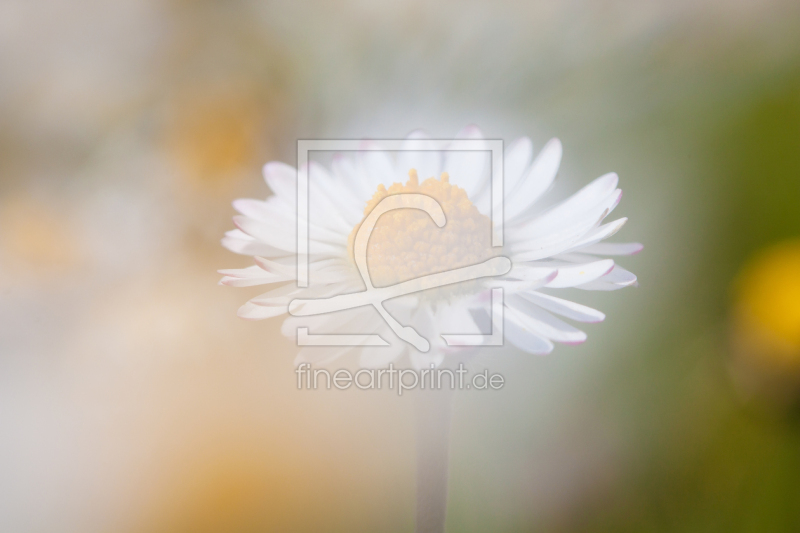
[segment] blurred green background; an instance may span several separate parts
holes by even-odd
[[[218,287],[216,269],[247,267],[248,260],[223,250],[218,241],[231,224],[233,198],[268,196],[259,168],[268,160],[294,161],[297,138],[398,138],[419,127],[442,139],[475,122],[491,138],[531,137],[537,149],[556,135],[566,151],[553,197],[560,198],[608,170],[618,172],[625,195],[618,211],[631,219],[617,240],[643,242],[646,251],[620,262],[639,276],[640,287],[615,293],[576,292],[568,297],[607,312],[605,324],[588,326],[589,342],[540,358],[512,351],[477,362],[508,377],[503,391],[457,394],[452,438],[448,526],[450,531],[640,532],[800,532],[799,323],[775,326],[798,315],[800,267],[795,249],[800,238],[800,4],[792,1],[558,2],[300,2],[100,0],[2,0],[0,15],[0,529],[11,532],[412,531],[414,507],[413,403],[390,393],[296,391],[291,341],[281,337],[279,320],[251,323],[236,318],[237,306],[259,292]]]

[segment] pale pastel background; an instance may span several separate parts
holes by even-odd
[[[548,358],[510,353],[478,363],[508,377],[503,392],[458,394],[453,431],[449,525],[451,531],[799,531],[800,525],[800,426],[792,408],[759,402],[736,388],[727,341],[733,279],[750,256],[768,244],[800,236],[800,4],[792,1],[554,2],[285,2],[3,0],[0,9],[0,525],[8,532],[409,531],[413,528],[413,404],[390,393],[296,391],[290,342],[279,335],[279,321],[244,322],[234,314],[239,304],[259,291],[218,287],[216,269],[247,266],[248,260],[223,250],[218,240],[231,225],[231,199],[269,194],[259,169],[269,159],[293,162],[297,138],[401,137],[418,127],[445,138],[472,122],[496,139],[530,135],[538,149],[551,135],[560,137],[566,150],[555,199],[611,169],[619,173],[625,194],[619,212],[631,219],[619,238],[646,243],[646,251],[621,263],[639,275],[641,287],[614,293],[576,293],[574,298],[607,312],[605,324],[588,326],[589,341],[578,347],[559,346]]]

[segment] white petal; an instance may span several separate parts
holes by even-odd
[[[227,249],[235,253],[246,255],[258,255],[268,257],[284,256],[291,252],[275,248],[260,242],[240,230],[236,229],[227,232],[221,243]]]
[[[277,282],[276,280],[268,278],[244,278],[232,276],[225,276],[220,280],[219,284],[234,287],[247,287],[268,284]]]
[[[637,276],[616,264],[614,269],[606,275],[592,282],[577,286],[577,288],[587,290],[609,291],[616,290],[629,286],[637,285]]]
[[[241,269],[229,269],[221,270],[217,271],[224,276],[220,282],[220,284],[236,287],[242,287],[251,286],[274,283],[284,281],[283,277],[266,271],[256,265]]]
[[[518,348],[528,353],[542,355],[551,353],[554,347],[553,343],[549,340],[536,333],[524,319],[518,311],[505,307],[504,334],[505,338]]]
[[[266,215],[265,221],[268,221],[276,215],[282,216],[284,218],[292,220],[296,220],[297,205],[294,197],[291,198],[281,197],[274,195],[267,198],[264,202],[264,207],[266,212],[259,216],[263,217]],[[260,220],[262,219],[258,217],[253,217]]]
[[[545,236],[564,229],[575,226],[588,219],[595,222],[600,214],[605,218],[618,204],[622,194],[621,190],[615,189],[609,192],[588,198],[576,199],[584,201],[573,201],[573,197],[545,212],[523,223],[512,225],[511,232],[515,237],[519,235],[524,238],[531,239],[541,236]]]
[[[297,298],[323,298],[351,291],[353,287],[351,283],[332,283],[308,288],[299,288],[292,284],[285,285],[274,289],[249,300],[239,311],[239,317],[256,320],[288,313],[289,302]]]
[[[374,309],[363,307],[318,315],[306,316],[288,316],[282,325],[281,331],[284,336],[295,337],[298,327],[308,327],[310,334],[333,334],[350,333],[367,334],[377,330],[380,325],[380,317]]]
[[[348,283],[332,283],[306,288],[300,288],[293,284],[282,286],[255,297],[249,301],[255,305],[268,306],[282,306],[288,309],[288,305],[292,300],[300,298],[304,299],[319,298],[324,298],[338,294],[345,293],[352,288],[352,284]]]
[[[352,268],[341,266],[338,261],[333,260],[323,260],[309,263],[309,278],[316,284],[325,284],[345,282],[356,279],[356,275]],[[285,281],[297,279],[297,268],[295,258],[290,258],[294,261],[284,264],[261,257],[256,256],[255,259],[257,265],[262,269],[273,274],[278,279],[275,281]]]
[[[313,201],[315,194],[320,194],[332,201],[337,208],[338,213],[345,221],[345,226],[336,226],[347,235],[354,225],[361,221],[364,202],[367,199],[357,195],[349,186],[342,186],[340,180],[331,175],[325,168],[313,161],[310,165],[310,195]]]
[[[589,211],[594,211],[602,205],[608,208],[609,214],[618,203],[621,197],[621,192],[615,193],[618,180],[616,173],[610,173],[596,179],[592,182],[564,201],[543,214],[536,217],[534,222],[540,226],[546,223],[552,227],[560,227],[570,220],[583,215]],[[522,224],[531,219],[536,213],[523,213],[508,222],[510,225]]]
[[[580,251],[583,252],[582,248],[596,244],[603,240],[612,236],[620,230],[628,220],[627,218],[621,218],[601,226],[589,232],[573,246],[572,250]]]
[[[342,214],[343,208],[339,203],[339,199],[338,195],[330,196],[323,191],[314,189],[311,184],[309,177],[309,223],[319,228],[322,228],[329,232],[333,231],[339,234],[348,235],[353,226],[348,223]],[[313,172],[315,168],[321,168],[316,165],[300,167],[300,175],[309,176],[309,169]]]
[[[309,178],[309,166],[305,166],[298,171],[282,163],[276,162],[271,162],[264,166],[264,177],[276,196],[269,199],[266,207],[274,210],[267,219],[257,215],[257,219],[271,221],[275,215],[281,215],[289,226],[296,227],[296,214],[297,182],[298,176],[306,177],[309,181],[309,205],[310,225],[321,220],[324,224],[324,231],[347,235],[352,227],[343,217],[336,202],[341,200],[335,196],[331,198],[324,190],[312,187],[311,178],[316,182],[322,182],[327,177],[326,173],[320,174],[318,165],[310,165],[315,175]]]
[[[608,282],[627,285],[631,285],[637,282],[637,277],[629,271],[618,265],[615,265],[614,269],[602,279]]]
[[[379,184],[383,184],[388,188],[393,182],[395,178],[394,165],[385,151],[380,149],[379,145],[372,141],[366,141],[361,145],[365,148],[374,148],[369,150],[362,150],[357,153],[357,157],[358,169],[371,193],[375,192]]]
[[[549,311],[556,313],[570,319],[581,322],[594,323],[603,321],[605,318],[605,314],[592,308],[566,300],[558,298],[538,292],[532,291],[518,294],[522,297]]]
[[[510,294],[534,290],[548,285],[557,275],[557,271],[554,271],[550,276],[541,279],[528,281],[522,280],[491,279],[483,282],[482,286],[486,288],[503,288],[506,293]]]
[[[547,232],[546,230],[539,231],[535,230],[530,231],[516,230],[508,232],[509,247],[512,252],[512,258],[513,262],[540,260],[557,254],[569,249],[588,232],[597,227],[607,214],[607,210],[598,215],[594,212],[583,218],[574,220],[571,224],[560,229]],[[529,240],[520,240],[526,235],[537,235]]]
[[[294,239],[294,235],[281,232],[276,232],[271,229],[270,226],[261,221],[243,216],[235,216],[233,219],[234,224],[244,233],[272,247],[290,252],[294,252],[296,248],[296,244]]]
[[[507,231],[509,246],[515,253],[514,259],[520,261],[527,261],[545,258],[565,251],[575,246],[588,232],[597,227],[613,208],[617,205],[621,193],[618,189],[613,191],[589,207],[585,206],[580,209],[567,209],[563,207],[569,200],[536,218],[520,226],[510,227]]]
[[[297,171],[295,168],[280,162],[270,162],[263,166],[263,176],[268,185],[275,195],[285,198],[293,203],[296,196]]]
[[[487,308],[491,308],[491,291],[485,291],[485,294],[476,295],[456,302],[438,313],[439,321],[439,335],[449,335],[448,344],[441,349],[446,353],[463,353],[476,348],[472,343],[475,339],[474,335],[482,335],[481,342],[489,342],[488,332],[482,331],[475,319],[473,312],[488,321]],[[462,336],[468,336],[468,340],[462,340]],[[463,342],[470,342],[464,345]]]
[[[436,318],[438,325],[439,334],[480,334],[481,332],[470,313],[468,308],[458,305],[449,305],[437,310]]]
[[[511,192],[521,183],[522,179],[527,173],[533,154],[533,146],[531,140],[526,136],[516,140],[506,149],[504,157],[504,188],[506,192]]]
[[[242,216],[235,216],[233,219],[235,225],[246,234],[271,247],[288,252],[293,252],[297,249],[293,231],[287,228],[283,228],[277,231],[274,225],[246,217]],[[338,245],[319,241],[315,239],[311,238],[309,243],[310,253],[315,254],[341,255],[345,252],[344,244]]]
[[[256,256],[255,261],[258,266],[264,270],[273,274],[284,278],[288,280],[291,279],[296,279],[296,266],[292,266],[286,265],[260,257]]]
[[[578,286],[595,280],[611,272],[615,265],[613,259],[606,259],[589,263],[558,267],[558,274],[553,281],[549,282],[546,286],[552,288],[561,288]]]
[[[611,283],[600,280],[596,280],[594,281],[577,287],[575,288],[583,290],[600,291],[614,291],[622,289],[630,285],[624,285]]]
[[[398,154],[395,177],[394,180],[401,183],[407,183],[409,170],[413,168],[417,171],[420,181],[430,177],[439,177],[441,172],[442,158],[441,152],[429,149],[435,147],[426,132],[418,130],[411,133],[404,142],[401,150]],[[426,148],[430,150],[422,150]]]
[[[533,281],[546,280],[545,283],[553,280],[558,271],[557,268],[549,266],[535,266],[523,263],[513,263],[512,268],[506,275],[505,278],[509,278],[527,281]]]
[[[466,190],[467,194],[471,198],[477,197],[478,193],[488,183],[490,158],[487,146],[483,146],[480,151],[457,151],[451,150],[445,152],[442,170],[448,172],[452,183]],[[484,139],[481,131],[475,126],[469,126],[461,130],[456,136],[456,139]]]
[[[332,169],[337,182],[342,186],[348,188],[355,197],[363,199],[361,206],[362,212],[367,200],[371,198],[375,191],[374,189],[370,189],[358,170],[352,157],[339,154],[333,156],[332,165]]]
[[[241,318],[249,320],[258,320],[270,318],[284,314],[288,312],[288,306],[267,306],[257,305],[251,302],[248,302],[239,308],[237,315]]]
[[[570,344],[578,344],[584,342],[587,337],[584,332],[557,318],[526,299],[511,294],[506,300],[506,307],[512,309],[517,312],[516,318],[520,319],[524,325],[540,335],[553,341]]]
[[[269,219],[270,212],[266,202],[247,198],[233,200],[232,206],[241,214],[262,221]]]
[[[299,297],[305,297],[305,292],[316,292],[311,289],[299,288],[292,284],[280,286],[249,300],[256,305],[278,305],[287,304],[293,299]]]
[[[260,218],[256,218],[248,217],[269,228],[271,232],[289,236],[294,240],[296,235],[297,221],[294,210],[290,213],[283,209],[276,209],[277,205],[266,202],[266,214],[262,214]],[[349,230],[343,230],[342,226],[331,225],[331,227],[323,226],[312,223],[308,226],[309,234],[309,239],[327,243],[339,246],[346,246]]]
[[[582,248],[580,251],[584,253],[596,255],[633,255],[638,253],[643,249],[643,245],[639,243],[598,243]]]
[[[540,199],[543,194],[550,188],[558,172],[562,155],[562,145],[558,139],[551,139],[539,153],[528,172],[516,187],[506,189],[505,218],[510,223],[514,223],[513,218],[530,212],[531,206]]]
[[[565,253],[567,252],[556,255],[552,258],[554,261],[543,262],[538,264],[557,264],[561,266],[570,266],[569,263],[590,263],[598,260],[599,258],[591,255],[575,252]]]

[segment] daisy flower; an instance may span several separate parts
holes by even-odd
[[[436,199],[446,216],[446,224],[439,228],[427,213],[414,209],[399,209],[380,216],[366,245],[369,274],[374,287],[387,286],[503,256],[511,260],[511,269],[502,276],[458,283],[385,301],[385,309],[401,324],[412,327],[432,344],[426,354],[397,338],[375,308],[367,306],[322,315],[286,318],[282,331],[293,338],[301,326],[313,333],[374,333],[389,341],[390,346],[333,347],[303,346],[295,362],[325,363],[353,349],[360,352],[360,365],[367,367],[383,366],[407,353],[414,368],[441,364],[446,357],[474,347],[447,346],[442,334],[485,334],[488,326],[492,287],[504,288],[503,328],[506,340],[518,348],[533,354],[550,354],[555,343],[576,344],[586,341],[586,334],[563,319],[578,322],[600,322],[606,317],[602,312],[555,296],[560,288],[609,291],[636,284],[636,276],[615,263],[609,256],[633,255],[643,249],[639,243],[603,243],[624,225],[627,218],[604,222],[623,196],[615,172],[601,176],[563,202],[545,211],[534,207],[555,181],[563,152],[558,139],[549,140],[534,159],[531,139],[521,138],[509,145],[504,155],[504,247],[491,247],[490,164],[486,151],[422,151],[429,139],[424,132],[413,132],[394,160],[387,152],[372,149],[335,157],[329,169],[313,162],[300,170],[276,161],[264,166],[264,177],[273,194],[264,201],[242,199],[234,201],[236,229],[228,232],[221,243],[231,251],[255,257],[255,265],[242,269],[221,270],[222,284],[238,287],[272,284],[275,288],[246,302],[237,312],[242,319],[259,320],[287,314],[292,300],[322,298],[365,290],[353,257],[354,238],[363,219],[387,196],[412,192]],[[296,184],[298,172],[307,174],[309,181],[309,288],[298,288],[296,282]],[[458,133],[456,139],[483,139],[479,129],[471,125]]]

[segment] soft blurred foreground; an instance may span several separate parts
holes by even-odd
[[[800,530],[800,7],[791,1],[448,3],[401,2],[285,3],[132,0],[63,2],[6,0],[0,4],[0,384],[0,530],[12,532],[410,531],[414,524],[414,399],[389,392],[296,390],[293,343],[280,335],[280,321],[246,322],[236,318],[237,306],[260,291],[217,286],[217,269],[247,267],[248,259],[223,250],[218,239],[231,227],[233,198],[268,196],[259,168],[268,160],[294,161],[297,138],[398,138],[419,127],[442,139],[475,122],[493,139],[531,135],[537,151],[553,135],[563,140],[565,152],[556,199],[612,169],[626,194],[618,211],[631,219],[617,240],[644,242],[645,252],[620,262],[639,276],[640,287],[613,293],[578,292],[568,297],[606,312],[606,322],[588,327],[589,342],[539,358],[508,350],[475,363],[507,376],[504,390],[457,393],[452,437],[448,526],[451,531],[661,531],[791,532]]]

